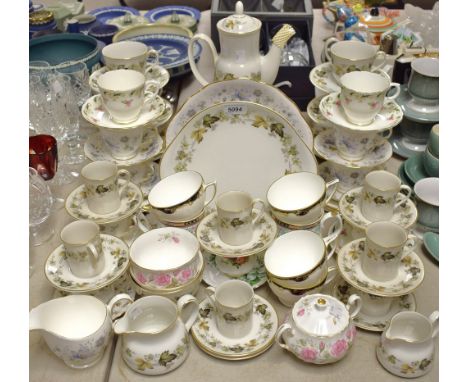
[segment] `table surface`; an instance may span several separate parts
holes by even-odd
[[[221,378],[225,382],[242,380],[251,381],[259,380],[280,381],[290,380],[299,381],[313,377],[313,381],[334,381],[344,379],[351,381],[396,381],[401,379],[390,374],[381,367],[375,356],[375,347],[378,343],[381,334],[358,330],[358,335],[353,347],[344,359],[335,364],[320,366],[306,364],[275,344],[263,354],[253,359],[234,362],[220,360],[212,357],[200,350],[191,338],[190,355],[182,366],[167,375],[156,377],[161,381],[217,381]],[[30,332],[30,380],[51,382],[60,381],[75,382],[127,381],[144,382],[151,378],[134,372],[126,366],[120,354],[120,340],[116,335],[107,348],[102,360],[93,367],[83,370],[75,370],[68,367],[51,352],[38,332]],[[55,228],[55,234],[52,239],[40,246],[30,248],[30,260],[35,269],[30,279],[30,309],[52,298],[55,290],[45,278],[43,269],[44,263],[50,252],[60,244],[59,233],[62,227],[73,220],[63,209],[56,212],[49,221]],[[438,266],[423,250],[421,241],[415,250],[425,265],[425,279],[415,292],[417,311],[427,316],[439,307],[439,277]],[[324,39],[332,35],[332,31],[321,17],[320,10],[314,10],[313,40],[312,44],[315,61],[319,63]],[[266,284],[255,291],[272,303],[281,322],[289,309],[280,304]],[[188,76],[183,82],[179,100],[179,107],[192,94],[201,87],[193,76]],[[199,65],[201,72],[207,76],[212,75],[213,66],[210,54],[202,54]],[[436,356],[432,370],[417,381],[437,381],[439,372],[438,354]],[[210,11],[204,11],[199,26],[199,31],[210,35]],[[80,182],[76,182],[53,190],[56,196],[65,198]],[[401,160],[393,156],[386,165],[389,171],[396,173]],[[201,285],[196,297],[203,299],[205,283]],[[438,341],[435,350],[438,352]],[[309,118],[305,116],[310,124]]]

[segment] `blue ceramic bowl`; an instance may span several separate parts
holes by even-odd
[[[114,25],[101,24],[97,24],[95,25],[89,29],[88,34],[93,37],[103,42],[107,45],[112,43],[113,36],[119,31],[118,27]]]
[[[100,66],[99,62],[101,55],[101,50],[98,45],[98,41],[94,38],[89,36],[77,33],[63,33],[44,36],[32,39],[29,43],[29,61],[48,61],[52,68],[61,66],[68,61],[72,62],[77,61],[86,63],[87,67],[91,71]]]
[[[425,227],[426,227],[433,231],[438,231],[439,227],[439,178],[431,177],[433,178],[426,178],[418,181],[414,187],[414,191],[416,198],[416,202],[418,213],[418,223]]]

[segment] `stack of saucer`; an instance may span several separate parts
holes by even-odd
[[[416,301],[413,293],[423,280],[424,276],[424,267],[422,261],[413,250],[415,242],[413,237],[408,236],[405,229],[392,222],[374,222],[366,230],[366,237],[355,240],[345,245],[338,253],[337,262],[338,268],[344,281],[340,279],[335,285],[333,295],[345,302],[351,293],[357,293],[361,298],[363,303],[360,313],[353,319],[357,327],[373,331],[382,331],[393,315],[401,311],[415,311]]]

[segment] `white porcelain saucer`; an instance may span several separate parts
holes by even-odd
[[[390,159],[392,155],[392,145],[386,140],[385,140],[377,146],[362,159],[353,161],[342,158],[339,154],[335,142],[334,132],[324,131],[319,134],[314,141],[314,148],[317,154],[324,159],[349,168],[370,168],[382,165]]]
[[[367,225],[371,224],[371,221],[366,218],[363,215],[361,211],[361,201],[362,187],[358,187],[346,192],[339,201],[339,210],[344,219],[353,227],[359,229],[365,229]],[[417,209],[415,205],[411,200],[408,200],[395,208],[394,213],[390,221],[395,223],[406,229],[408,229],[416,223],[417,217]],[[397,202],[404,198],[404,194],[398,193],[396,200]]]
[[[202,301],[200,305],[199,314],[198,318],[193,325],[191,330],[192,336],[196,344],[204,351],[208,354],[214,357],[227,360],[240,360],[253,358],[261,354],[273,345],[275,335],[278,325],[278,320],[276,312],[272,305],[265,299],[255,294],[254,300],[252,329],[246,336],[238,339],[233,339],[226,337],[219,332],[217,328],[214,310],[208,298]]]
[[[158,127],[163,125],[169,121],[172,117],[174,113],[174,108],[172,104],[167,100],[163,99],[165,106],[164,112],[157,118],[155,120],[151,127],[154,128],[158,128]]]
[[[67,264],[65,251],[63,245],[58,246],[48,257],[45,264],[45,274],[50,283],[57,289],[67,292],[89,292],[98,290],[107,286],[112,283],[125,273],[129,265],[129,253],[127,245],[120,239],[112,235],[101,234],[102,246],[105,264],[102,272],[98,275],[91,278],[80,278],[71,273],[69,265]]]
[[[309,78],[312,84],[317,88],[322,91],[326,93],[341,92],[341,87],[336,81],[332,73],[332,69],[333,63],[327,62],[314,67],[309,74]]]
[[[146,130],[143,136],[142,143],[137,153],[134,157],[125,160],[115,159],[107,150],[100,134],[98,133],[89,136],[84,146],[84,150],[86,157],[92,161],[97,161],[101,160],[110,161],[120,166],[129,166],[136,165],[154,158],[163,151],[164,146],[164,142],[159,134],[150,130]]]
[[[98,94],[91,97],[85,102],[81,110],[83,118],[90,123],[99,127],[104,127],[113,129],[134,128],[152,123],[160,116],[164,113],[166,104],[160,96],[156,96],[155,100],[148,104],[144,104],[138,117],[137,120],[126,123],[119,123],[114,121],[110,115],[105,109],[103,105],[101,95]]]
[[[389,311],[385,315],[379,316],[371,316],[364,313],[361,310],[353,319],[354,324],[361,329],[378,332],[383,331],[387,324],[394,315],[400,312],[407,311],[416,311],[416,300],[414,294],[408,294],[393,298]],[[339,280],[335,282],[333,289],[332,295],[337,298],[342,302],[346,304],[350,295],[355,294],[360,295],[362,292],[355,288],[339,277]]]
[[[320,105],[320,110],[323,116],[333,124],[353,130],[364,131],[380,131],[393,128],[401,122],[403,118],[403,112],[398,104],[392,100],[385,100],[381,110],[370,124],[362,126],[349,122],[346,117],[339,98],[339,93],[332,93],[322,98]]]
[[[225,274],[217,268],[216,261],[216,255],[207,253],[202,250],[205,260],[205,264],[206,264],[203,276],[205,283],[215,288],[225,281],[233,279]],[[267,280],[265,267],[263,261],[263,256],[260,254],[256,256],[257,265],[246,274],[236,279],[242,280],[250,284],[255,289],[263,285]]]
[[[196,235],[203,249],[214,254],[225,257],[243,257],[253,255],[266,250],[271,245],[277,234],[277,226],[274,220],[265,212],[254,227],[252,239],[249,242],[239,246],[234,246],[224,243],[219,236],[217,228],[218,224],[217,212],[213,212],[203,219],[198,226]],[[253,217],[257,216],[259,210],[253,209]]]
[[[320,102],[323,97],[319,96],[314,98],[308,103],[307,108],[307,113],[309,117],[313,122],[311,126],[310,126],[314,135],[314,136],[327,129],[334,126],[321,114],[319,106]]]
[[[133,183],[129,182],[125,192],[122,193],[120,206],[117,210],[105,215],[98,214],[89,210],[86,200],[86,195],[85,186],[81,185],[72,191],[67,198],[65,202],[66,211],[75,219],[86,219],[91,220],[99,224],[105,224],[119,221],[133,215],[140,207],[143,201],[143,196],[140,188]],[[119,178],[118,182],[120,188],[125,181]]]
[[[159,65],[155,64],[147,63],[145,69],[149,71],[145,74],[146,80],[156,80],[161,90],[169,82],[170,76],[168,71],[163,67]],[[110,70],[105,66],[97,70],[92,73],[89,78],[89,85],[95,94],[99,94],[100,92],[97,83],[98,78]]]
[[[420,285],[424,278],[424,266],[418,255],[412,251],[410,247],[406,247],[403,254],[397,276],[393,280],[382,282],[370,279],[362,269],[361,259],[364,255],[365,245],[365,238],[360,238],[349,243],[338,251],[337,262],[338,268],[344,280],[356,288],[364,292],[375,295],[385,297],[396,297],[407,294],[413,291]]]

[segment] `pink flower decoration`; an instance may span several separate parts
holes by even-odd
[[[147,280],[143,273],[138,273],[137,276],[137,280],[139,283],[146,284],[147,282]]]
[[[126,100],[122,101],[127,107],[130,107],[133,101],[131,100]]]
[[[372,109],[374,109],[380,104],[377,102],[371,102],[370,105]]]
[[[306,309],[302,308],[298,311],[297,316],[303,316],[305,312],[305,310]]]
[[[180,241],[180,239],[178,237],[174,236],[172,236],[172,240],[176,243],[179,243]]]
[[[346,337],[351,340],[353,340],[355,338],[356,334],[356,328],[354,327],[350,328],[346,333]]]
[[[306,360],[307,361],[314,361],[316,358],[318,354],[318,351],[315,349],[306,347],[302,349],[300,354],[302,359]]]
[[[341,340],[338,340],[332,345],[330,350],[330,354],[337,358],[341,357],[346,351],[348,347],[347,341],[343,339],[339,339]]]
[[[182,269],[177,275],[177,279],[181,282],[185,282],[190,279],[190,278],[192,275],[192,270],[190,269]]]
[[[323,351],[325,347],[325,344],[322,340],[319,345],[320,352],[321,351]]]
[[[162,274],[154,277],[154,281],[157,285],[162,286],[166,286],[171,283],[171,276],[168,274]]]

